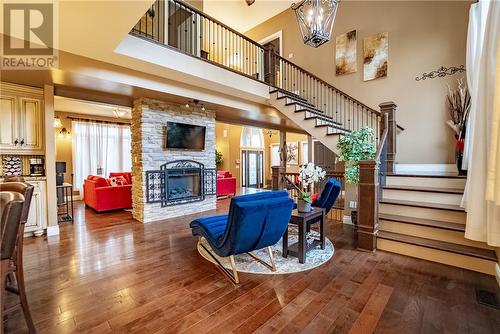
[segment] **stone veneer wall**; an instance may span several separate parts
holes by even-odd
[[[134,101],[131,124],[132,146],[132,174],[133,184],[132,188],[133,204],[133,218],[145,223],[216,209],[216,196],[207,196],[203,202],[195,202],[165,207],[161,207],[161,203],[146,203],[146,185],[145,172],[149,170],[159,170],[162,164],[176,160],[193,160],[204,164],[206,168],[215,168],[215,112],[193,107],[189,108],[166,102],[142,98]],[[206,126],[206,133],[205,150],[201,151],[177,150],[165,150],[164,145],[164,128],[168,121]]]

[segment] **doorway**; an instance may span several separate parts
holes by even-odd
[[[263,155],[263,151],[259,150],[241,150],[241,162],[242,170],[241,177],[242,175],[241,183],[242,187],[259,188],[263,188],[263,181],[264,177],[263,173],[264,167]]]

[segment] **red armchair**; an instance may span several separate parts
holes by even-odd
[[[83,188],[84,192],[84,203],[98,212],[120,209],[131,208],[132,206],[132,184],[113,186],[109,186],[108,182],[104,177],[90,175],[84,182]],[[125,173],[110,173],[113,174],[127,174]]]
[[[216,195],[219,196],[235,195],[236,193],[236,178],[232,176],[232,174],[228,171],[217,171],[217,188]]]

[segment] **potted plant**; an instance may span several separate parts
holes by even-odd
[[[471,98],[466,85],[464,84],[463,79],[458,79],[458,87],[453,91],[448,84],[447,104],[451,119],[446,122],[454,132],[456,142],[455,149],[456,153],[455,156],[459,175],[466,175],[467,171],[462,169],[462,162],[464,146],[464,142],[467,119],[469,114],[471,102]]]
[[[364,160],[370,160],[375,158],[376,151],[376,147],[374,139],[374,130],[368,127],[364,127],[360,129],[352,132],[340,138],[337,147],[340,152],[339,160],[345,162],[345,179],[347,184],[357,185],[359,182],[359,161]],[[351,210],[351,218],[353,225],[357,224],[357,210]]]
[[[300,167],[299,174],[300,189],[298,189],[297,210],[304,213],[309,212],[312,210],[311,190],[310,189],[313,183],[321,181],[325,176],[326,172],[322,170],[322,168],[314,165],[314,163],[310,162],[306,165],[303,165]]]
[[[215,159],[216,167],[219,168],[222,164],[223,160],[223,156],[221,152],[217,150],[215,152]]]

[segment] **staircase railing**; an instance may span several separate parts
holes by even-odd
[[[373,128],[377,136],[378,141],[379,126],[381,115],[379,111],[373,109],[356,99],[326,82],[320,78],[275,53],[274,50],[266,50],[264,55],[265,59],[266,82],[272,86],[286,91],[305,99],[317,109],[337,122],[344,128],[351,131],[365,127]]]
[[[372,127],[378,135],[381,116],[379,111],[375,110],[304,69],[277,54],[271,45],[263,46],[192,6],[180,0],[157,0],[131,31],[132,35],[144,38],[227,69],[285,91],[291,95],[299,96],[327,116],[347,130],[354,130],[364,127]]]

